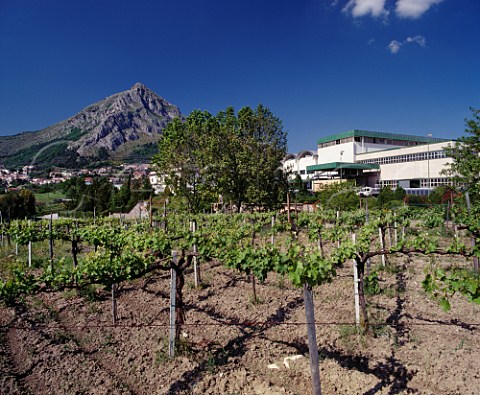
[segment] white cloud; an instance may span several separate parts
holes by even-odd
[[[440,4],[443,0],[397,0],[396,7],[396,13],[399,17],[408,18],[418,18],[426,12],[433,5]]]
[[[424,47],[426,46],[426,39],[424,36],[418,35],[414,37],[407,37],[405,41],[407,43],[416,43],[421,46]]]
[[[388,46],[391,53],[394,54],[398,53],[400,49],[403,44],[404,43],[398,42],[400,41],[392,40]]]
[[[386,0],[349,0],[345,7],[343,9],[344,12],[351,13],[353,17],[360,17],[370,15],[374,17],[388,17],[388,12],[385,8],[385,4]]]
[[[426,39],[424,36],[418,35],[413,37],[408,37],[402,42],[395,40],[391,41],[388,46],[389,49],[392,54],[395,54],[399,52],[402,47],[406,44],[416,43],[422,47],[426,47]]]

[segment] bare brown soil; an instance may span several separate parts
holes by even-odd
[[[168,358],[169,279],[166,273],[157,273],[150,278],[122,285],[118,301],[119,322],[116,327],[111,326],[109,293],[100,289],[82,296],[73,291],[45,294],[30,298],[25,306],[0,310],[0,393],[6,394],[310,394],[311,385],[302,290],[292,288],[288,281],[272,274],[264,284],[257,284],[258,302],[253,302],[251,284],[246,277],[216,264],[207,264],[202,267],[204,288],[193,288],[193,275],[189,274],[185,285],[186,320],[176,358]],[[394,263],[403,269],[380,272],[382,294],[368,297],[370,319],[375,324],[372,334],[363,335],[355,333],[352,267],[346,264],[333,283],[315,288],[315,308],[323,394],[396,394],[475,395],[480,389],[480,306],[469,303],[458,297],[452,299],[452,312],[445,313],[423,293],[420,284],[427,258],[415,257],[408,265],[403,257]]]

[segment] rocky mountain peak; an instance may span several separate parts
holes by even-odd
[[[145,90],[148,88],[142,83],[138,82],[136,83],[132,86],[130,90]]]
[[[0,157],[4,153],[8,155],[39,144],[43,146],[55,141],[65,141],[68,150],[82,157],[97,157],[100,152],[102,157],[116,157],[148,145],[156,144],[160,138],[164,127],[174,118],[183,118],[178,107],[170,103],[155,93],[142,83],[137,82],[130,89],[112,95],[87,107],[69,119],[29,135],[29,139],[22,138],[22,144],[0,143]]]

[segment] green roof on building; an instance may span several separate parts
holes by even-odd
[[[378,138],[398,140],[409,141],[413,141],[428,144],[450,141],[452,140],[427,136],[419,136],[403,134],[399,134],[383,132],[368,131],[362,130],[350,130],[348,131],[324,137],[317,140],[317,144],[320,144],[350,137],[363,137]]]
[[[307,172],[320,171],[334,170],[339,169],[348,169],[367,170],[378,169],[381,167],[377,164],[365,164],[361,163],[341,162],[333,162],[329,163],[326,163],[308,166],[307,167]]]

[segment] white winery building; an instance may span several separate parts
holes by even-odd
[[[432,188],[450,183],[450,179],[441,173],[447,163],[451,162],[451,158],[447,157],[443,148],[455,142],[453,141],[429,136],[420,136],[360,130],[352,130],[318,139],[316,152],[303,151],[296,155],[289,154],[285,159],[283,166],[285,171],[289,172],[291,180],[299,174],[313,191],[319,190],[328,183],[354,179],[359,186],[374,186],[374,185],[409,188]]]

